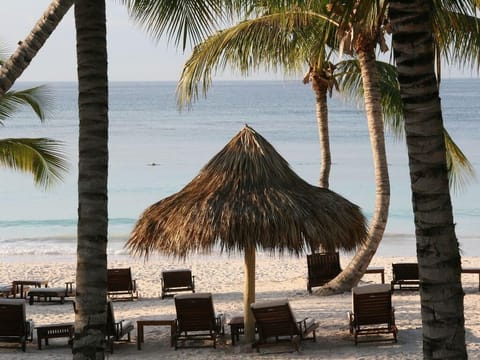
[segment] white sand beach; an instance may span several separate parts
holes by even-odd
[[[146,327],[142,350],[136,350],[136,327],[132,333],[132,343],[115,343],[114,354],[107,353],[106,358],[119,359],[244,359],[253,357],[264,359],[422,359],[422,337],[419,295],[417,291],[395,291],[393,295],[396,323],[399,330],[398,343],[366,343],[355,346],[348,327],[347,312],[351,307],[351,292],[324,298],[308,294],[306,287],[307,266],[305,257],[275,256],[259,254],[257,258],[256,279],[256,300],[287,298],[298,318],[314,317],[319,323],[316,342],[304,341],[299,352],[291,352],[290,347],[276,346],[265,348],[258,354],[245,345],[231,345],[228,325],[225,336],[216,348],[184,349],[175,350],[170,346],[169,327]],[[160,279],[162,269],[190,268],[195,276],[196,292],[212,292],[216,311],[226,314],[227,320],[242,313],[244,276],[242,256],[214,255],[189,257],[185,262],[154,255],[147,261],[127,256],[114,256],[109,258],[109,267],[131,267],[138,284],[140,295],[139,300],[114,302],[115,315],[117,319],[137,320],[155,318],[176,314],[172,297],[162,300],[159,295],[161,291]],[[75,258],[44,256],[33,259],[23,256],[5,258],[0,269],[0,283],[4,284],[20,278],[49,280],[49,286],[63,286],[64,282],[74,280]],[[466,336],[469,358],[480,359],[480,314],[478,308],[480,301],[478,274],[462,274],[465,296]],[[24,354],[18,347],[1,343],[0,359],[65,359],[72,356],[65,338],[51,339],[48,346],[43,345],[42,350],[37,349],[36,332],[33,343],[27,343],[27,350]],[[73,305],[67,300],[65,304],[51,303],[26,304],[27,318],[33,319],[36,325],[41,325],[74,321]],[[406,257],[375,257],[370,266],[385,267],[385,280],[389,283],[391,279],[391,264],[397,262],[409,262],[417,259]],[[360,284],[380,283],[380,274],[367,274]],[[464,258],[461,263],[466,267],[480,266],[480,258]],[[341,261],[344,267],[349,258],[342,256]]]

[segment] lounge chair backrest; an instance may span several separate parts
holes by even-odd
[[[25,336],[27,332],[26,325],[25,304],[25,300],[21,299],[0,299],[0,337],[9,337],[11,336],[16,337]]]
[[[273,301],[259,302],[252,304],[251,307],[253,313],[256,321],[258,331],[261,337],[265,338],[275,336],[282,336],[301,335],[301,332],[299,328],[294,315],[287,299]]]
[[[353,310],[357,326],[379,324],[390,324],[392,321],[392,306],[390,285],[377,284],[373,285],[370,285],[352,288]]]
[[[118,268],[114,269],[107,269],[107,287],[109,292],[116,291],[129,291],[133,290],[133,284],[131,272],[131,268]]]
[[[192,275],[191,270],[169,270],[162,272],[162,277],[164,284],[165,288],[191,287],[193,286],[192,279]]]
[[[314,253],[307,255],[308,277],[308,281],[307,288],[310,293],[313,286],[314,287],[323,285],[327,283],[337,276],[342,270],[340,264],[340,258],[338,252],[330,252],[328,253]]]
[[[193,294],[186,294],[176,295],[174,299],[177,317],[177,324],[179,332],[188,331],[196,331],[209,330],[214,331],[216,327],[216,323],[214,307],[211,293],[195,293]]]
[[[418,263],[395,263],[393,264],[392,265],[392,269],[393,281],[414,280],[418,280],[419,278],[419,274]]]
[[[397,334],[398,330],[395,324],[395,320],[394,309],[392,305],[392,291],[389,284],[374,284],[362,286],[352,288],[352,312],[349,312],[349,317],[350,333],[354,335],[355,344],[358,344],[360,335],[393,334],[393,342],[397,342]],[[382,336],[367,337],[361,342],[380,341],[384,341],[388,338]]]

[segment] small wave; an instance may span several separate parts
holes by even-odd
[[[0,227],[4,228],[15,227],[38,227],[55,226],[59,226],[70,227],[76,225],[77,219],[49,219],[47,220],[0,220]]]
[[[48,227],[55,226],[72,227],[77,225],[77,221],[76,217],[71,219],[40,219],[18,220],[0,220],[0,227],[4,228],[15,227]],[[137,219],[129,218],[109,218],[109,225],[130,225],[134,224]]]

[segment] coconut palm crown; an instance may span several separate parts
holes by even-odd
[[[332,191],[311,185],[300,178],[267,140],[249,126],[245,126],[222,150],[207,163],[196,177],[179,192],[164,199],[147,208],[136,224],[126,245],[133,254],[148,256],[153,250],[180,257],[202,250],[209,253],[217,243],[222,251],[242,251],[248,248],[261,249],[281,253],[286,251],[297,255],[309,248],[331,250],[338,249],[353,250],[366,239],[366,221],[359,207]]]

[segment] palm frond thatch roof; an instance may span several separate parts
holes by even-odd
[[[223,251],[232,252],[237,251],[241,252],[247,248],[261,249],[273,252],[299,254],[307,250],[322,248],[326,250],[353,250],[366,239],[366,220],[359,207],[332,191],[311,185],[300,178],[290,167],[287,162],[266,139],[250,127],[245,126],[224,148],[207,163],[196,177],[180,191],[152,205],[144,211],[137,222],[126,245],[132,254],[148,256],[153,251],[184,258],[189,254],[197,252],[209,252],[217,245]]]

